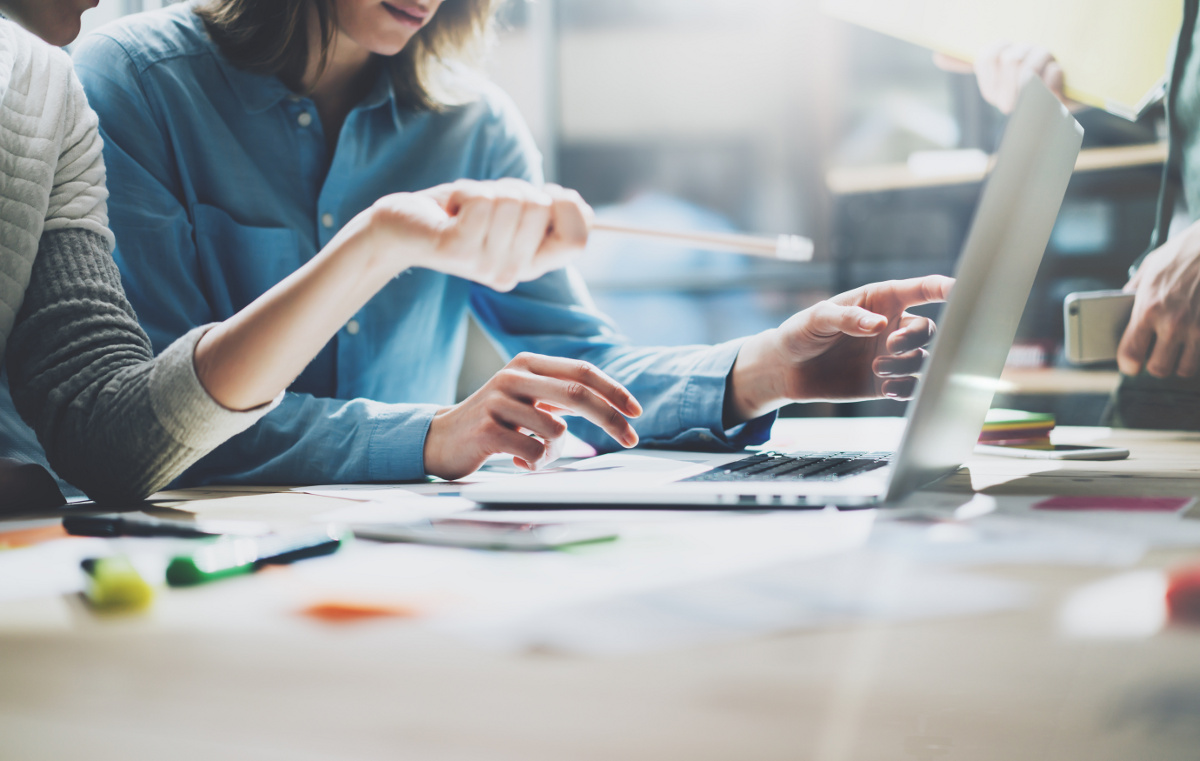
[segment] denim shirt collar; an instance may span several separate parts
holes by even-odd
[[[236,67],[214,44],[212,52],[235,95],[248,113],[262,113],[285,99],[292,99],[299,97],[276,76],[255,73]],[[367,95],[355,108],[370,109],[390,103],[397,107],[394,83],[388,65],[379,67],[376,79]]]

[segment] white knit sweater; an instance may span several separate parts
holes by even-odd
[[[159,489],[220,443],[249,427],[274,405],[240,413],[224,409],[207,394],[194,371],[194,347],[209,325],[188,332],[156,357],[125,296],[112,255],[113,237],[107,227],[105,177],[97,123],[66,55],[0,17],[0,354],[6,362],[15,409],[34,431],[49,463],[62,477],[98,500],[135,500]],[[0,493],[0,512],[21,507]],[[0,430],[18,423],[5,419]]]
[[[74,73],[69,57],[59,49],[46,45],[8,20],[0,19],[0,357],[19,312],[43,231],[74,228],[98,233],[112,245],[112,233],[108,230],[101,141],[97,129],[97,120]]]

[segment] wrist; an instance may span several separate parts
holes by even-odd
[[[454,407],[445,407],[435,412],[426,433],[423,448],[423,467],[425,475],[446,478],[448,473],[445,449],[443,445],[445,441],[444,430],[448,422],[446,416]]]
[[[723,423],[728,428],[755,419],[776,409],[788,400],[782,388],[783,372],[781,368],[777,343],[776,330],[772,329],[749,337],[743,344],[731,370],[727,381]]]
[[[410,267],[420,266],[412,246],[398,245],[395,236],[387,236],[384,231],[392,223],[388,210],[377,203],[359,213],[347,223],[329,245],[352,249],[362,269],[370,278],[391,279]]]

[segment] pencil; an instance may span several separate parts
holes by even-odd
[[[810,239],[795,235],[782,234],[774,238],[763,236],[724,233],[664,230],[615,224],[597,220],[592,227],[593,232],[604,232],[685,243],[704,250],[725,251],[788,261],[810,261],[813,255],[814,245]]]

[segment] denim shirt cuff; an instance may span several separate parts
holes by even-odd
[[[433,417],[442,408],[438,405],[404,405],[402,410],[375,416],[370,434],[367,455],[368,477],[371,482],[405,481],[419,481],[427,477],[424,468],[424,445]]]
[[[716,444],[734,449],[764,443],[768,438],[778,413],[772,412],[728,429],[722,427],[728,378],[745,339],[738,339],[716,345],[698,365],[691,376],[680,403],[680,431],[705,429]]]

